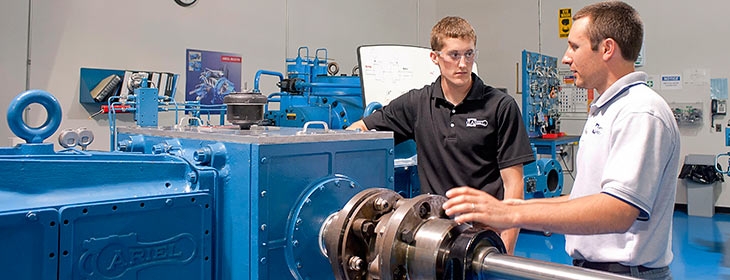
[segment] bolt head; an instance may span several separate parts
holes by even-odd
[[[362,270],[364,262],[363,259],[357,256],[352,256],[348,261],[349,269],[353,271],[358,271]]]

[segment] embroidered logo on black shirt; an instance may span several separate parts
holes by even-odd
[[[467,118],[466,121],[466,127],[476,127],[478,126],[487,127],[488,123],[488,121],[486,120],[478,120],[475,118]]]

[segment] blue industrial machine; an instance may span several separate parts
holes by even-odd
[[[730,152],[726,153],[716,155],[715,166],[716,171],[727,176],[730,176]],[[726,146],[730,147],[730,125],[727,125],[729,126],[725,128],[725,146]],[[727,170],[722,170],[720,163],[720,158],[727,156],[728,158],[728,165]]]
[[[3,279],[333,279],[331,265],[321,250],[320,230],[328,216],[341,209],[352,196],[364,189],[375,187],[393,188],[393,145],[391,133],[276,127],[260,127],[249,130],[202,127],[157,127],[118,128],[118,151],[108,152],[81,151],[74,148],[54,151],[52,143],[43,143],[60,125],[61,111],[56,99],[47,92],[35,90],[22,93],[12,102],[8,112],[8,123],[13,132],[28,142],[11,148],[0,148],[1,175],[0,192],[0,265]],[[40,103],[48,111],[48,119],[40,128],[30,128],[21,119],[22,112],[30,103]]]
[[[560,196],[563,189],[563,173],[561,165],[556,160],[545,158],[538,159],[534,162],[523,166],[523,176],[525,188],[524,199],[539,198],[546,198]],[[536,150],[533,145],[534,156],[537,157]]]
[[[536,161],[523,167],[525,186],[525,199],[534,198],[554,197],[562,194],[563,174],[560,164],[555,160],[555,143],[548,143],[548,146],[553,147],[553,159],[537,159],[537,152],[544,150],[545,142],[563,136],[560,132],[559,93],[559,84],[557,62],[557,58],[523,50],[522,55],[522,90],[522,116],[535,153]],[[550,138],[541,142],[541,138]]]
[[[308,121],[325,121],[330,128],[337,129],[343,129],[361,118],[363,113],[363,102],[360,79],[357,74],[336,76],[339,71],[339,66],[334,62],[329,62],[327,56],[327,49],[316,49],[314,58],[310,59],[308,47],[300,47],[296,58],[287,60],[287,77],[278,72],[261,70],[256,73],[254,84],[254,92],[260,92],[259,82],[262,75],[270,75],[279,77],[279,86],[281,92],[268,94],[269,103],[279,102],[278,110],[271,108],[267,105],[265,117],[277,126],[288,127],[300,127]]]
[[[522,87],[523,91],[522,98],[522,104],[523,120],[526,126],[529,137],[541,137],[544,135],[553,135],[560,132],[559,109],[559,85],[557,62],[557,58],[523,50],[522,55],[522,63],[523,67],[522,72]]]
[[[339,68],[336,63],[328,61],[326,49],[316,49],[314,59],[309,59],[309,49],[305,47],[300,47],[296,58],[286,60],[287,66],[287,77],[280,73],[272,71],[260,70],[256,73],[254,85],[254,92],[260,92],[260,79],[262,75],[278,76],[281,92],[268,94],[268,103],[279,102],[279,110],[274,110],[267,105],[264,117],[274,126],[289,127],[301,127],[306,123],[312,121],[321,121],[326,123],[330,129],[343,129],[380,107],[372,105],[364,113],[360,77],[355,72],[350,76],[343,75],[337,76]],[[395,190],[405,197],[414,197],[420,193],[420,187],[414,159],[410,158],[415,154],[415,145],[413,141],[395,147]]]
[[[116,139],[117,132],[116,128],[116,114],[121,113],[133,113],[137,125],[141,127],[158,127],[158,122],[159,112],[175,112],[175,123],[178,124],[178,112],[182,112],[189,113],[195,125],[202,125],[201,114],[207,114],[209,123],[211,114],[220,114],[220,125],[224,124],[225,114],[227,107],[225,104],[210,105],[204,105],[197,101],[190,101],[182,103],[178,103],[174,100],[175,94],[177,75],[175,75],[170,96],[163,95],[154,87],[150,87],[146,76],[134,77],[132,91],[132,93],[125,97],[121,96],[112,96],[107,99],[106,111],[104,107],[96,114],[103,113],[108,113],[110,133],[110,150],[115,151],[117,142]]]

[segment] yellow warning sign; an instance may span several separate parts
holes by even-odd
[[[559,9],[559,38],[567,38],[571,28],[572,24],[572,13],[571,8],[568,8],[564,9]]]

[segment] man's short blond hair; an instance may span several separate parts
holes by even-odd
[[[452,38],[467,39],[473,41],[476,46],[476,36],[473,27],[463,18],[453,16],[449,16],[442,19],[432,28],[431,35],[431,48],[435,51],[440,51],[443,47],[445,39]]]

